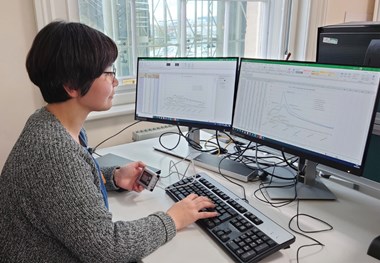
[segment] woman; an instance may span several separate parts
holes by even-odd
[[[118,84],[113,64],[117,57],[117,48],[114,42],[104,34],[83,24],[57,21],[49,24],[38,33],[27,56],[26,67],[31,81],[38,86],[47,105],[31,115],[4,166],[0,178],[0,259],[9,262],[127,262],[139,260],[173,238],[177,231],[199,219],[217,216],[216,212],[201,212],[215,206],[209,199],[191,194],[182,201],[175,204],[166,212],[157,212],[139,220],[112,222],[112,214],[108,211],[107,190],[123,189],[140,192],[144,189],[135,181],[145,165],[139,161],[123,167],[99,168],[87,148],[87,140],[83,125],[90,112],[107,110],[111,107],[115,88]]]

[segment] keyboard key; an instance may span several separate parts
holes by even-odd
[[[269,246],[265,243],[262,244],[255,247],[255,251],[258,253],[261,253],[269,248]]]
[[[247,211],[246,209],[235,201],[233,200],[229,200],[228,203],[237,210],[241,213],[243,213]]]
[[[244,214],[248,219],[254,223],[254,224],[259,225],[264,222],[257,217],[251,213],[249,212],[248,212]]]
[[[240,248],[234,241],[231,241],[226,244],[229,248],[235,252]]]
[[[250,250],[251,251],[248,251],[240,255],[240,256],[243,261],[247,261],[251,259],[255,256],[256,256],[256,253],[254,251]]]

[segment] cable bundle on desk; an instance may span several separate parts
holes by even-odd
[[[298,181],[296,176],[290,179],[291,183],[285,185],[277,186],[271,186],[272,178],[276,176],[274,174],[277,166],[273,164],[273,170],[270,176],[269,182],[261,182],[258,189],[254,192],[254,196],[259,200],[268,204],[273,207],[277,208],[288,205],[293,202],[297,200],[297,210],[295,215],[290,219],[288,225],[289,229],[296,233],[305,237],[315,242],[315,243],[300,246],[297,250],[296,257],[298,263],[299,261],[299,254],[301,249],[304,248],[314,246],[324,246],[324,244],[312,237],[306,234],[325,232],[334,229],[331,225],[321,219],[304,213],[300,213],[300,201],[297,197],[297,190],[296,185]],[[289,200],[273,202],[268,199],[263,191],[264,189],[273,188],[280,188],[282,187],[294,187],[294,198]],[[301,228],[299,222],[299,218],[302,216],[307,217],[315,220],[326,225],[327,227],[326,229],[314,230],[306,230]],[[295,167],[293,162],[289,162],[285,156],[284,152],[282,152],[282,156],[284,161],[288,167],[298,172],[299,172],[297,167]],[[296,224],[298,231],[292,227],[293,220],[296,220]],[[263,198],[258,197],[258,192],[260,192]],[[288,180],[290,178],[282,178]],[[302,168],[305,169],[305,167]]]
[[[213,144],[213,147],[210,149],[203,149],[202,145],[190,138],[190,133],[184,134],[178,125],[177,124],[178,132],[166,132],[160,135],[158,139],[161,146],[162,147],[167,150],[173,150],[179,146],[181,138],[184,138],[190,147],[200,152],[209,152],[207,153],[218,152],[222,153],[226,152],[226,149],[220,146],[219,139],[218,141],[218,136],[216,136],[216,142],[212,142],[209,138],[209,140],[199,140],[205,144],[205,148],[209,148],[207,144]],[[178,139],[176,143],[173,147],[168,147],[162,142],[162,138],[167,135],[171,135],[170,134],[178,135]],[[192,131],[197,131],[200,129],[195,129]],[[217,135],[218,131],[216,131]]]
[[[314,246],[324,246],[324,244],[308,235],[307,234],[313,233],[317,233],[329,231],[333,229],[333,226],[332,226],[325,221],[313,216],[299,212],[299,198],[297,201],[297,210],[296,215],[293,216],[290,220],[288,224],[289,229],[296,233],[305,237],[315,242],[316,243],[304,245],[298,247],[296,257],[298,263],[299,261],[299,254],[301,249],[304,248]],[[326,229],[314,230],[306,230],[301,228],[299,224],[299,216],[303,216],[311,218],[317,221],[326,225],[327,227]],[[296,224],[299,231],[295,230],[292,226],[292,222],[296,219]]]

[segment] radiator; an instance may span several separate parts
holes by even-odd
[[[178,130],[177,126],[169,125],[164,125],[158,127],[150,128],[134,131],[132,133],[132,140],[135,141],[145,140],[148,139],[158,137],[162,134],[166,132],[178,132]]]

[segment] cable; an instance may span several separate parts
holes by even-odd
[[[186,168],[184,172],[182,173],[179,172],[177,166],[177,164],[182,163],[180,162],[186,161],[191,154],[189,154],[180,160],[176,162],[175,162],[172,160],[170,160],[169,165],[169,174],[165,176],[162,176],[162,178],[166,178],[171,176],[172,174],[176,174],[178,175],[178,179],[180,180],[184,178],[190,166],[191,162],[190,161]],[[175,170],[173,173],[172,169],[175,168]]]
[[[177,132],[165,132],[160,135],[158,139],[159,139],[159,142],[162,148],[163,147],[165,149],[170,151],[173,150],[179,145],[181,137],[181,134]],[[165,146],[162,142],[162,140],[161,142],[163,136],[168,135],[170,134],[174,134],[179,135],[177,143],[171,148]]]
[[[225,146],[223,147],[222,148],[219,141],[219,137],[218,132],[216,129],[216,134],[209,139],[205,141],[204,147],[206,148],[209,146],[206,144],[210,143],[213,145],[214,145],[213,152],[212,150],[211,154],[219,155],[228,153],[228,149],[227,148],[231,143],[231,141],[227,142]],[[214,139],[217,141],[215,142],[211,141]],[[216,146],[218,147],[215,147]]]
[[[165,149],[170,151],[175,149],[176,148],[177,148],[180,143],[181,138],[184,138],[190,147],[200,152],[204,152],[214,154],[223,154],[228,152],[226,148],[228,144],[223,149],[220,144],[218,139],[219,135],[215,136],[216,142],[214,142],[210,141],[214,138],[211,138],[207,140],[201,140],[199,141],[204,143],[204,147],[199,143],[190,138],[190,132],[185,135],[182,131],[178,125],[177,124],[178,132],[166,132],[160,135],[159,138],[159,144]],[[164,145],[162,141],[162,137],[170,134],[174,134],[178,135],[178,139],[176,143],[173,147],[168,147]],[[209,148],[208,144],[210,143],[216,145],[210,149],[203,149],[205,148]],[[191,131],[196,131],[200,129],[194,129]],[[217,132],[216,130],[216,134],[218,134],[218,130]]]
[[[295,159],[294,162],[289,162],[286,157],[284,151],[281,151],[281,152],[283,159],[288,166],[293,169],[297,171],[298,171],[298,168],[294,166]]]
[[[297,201],[297,207],[296,214],[289,220],[288,225],[289,229],[294,232],[307,238],[315,242],[315,243],[303,245],[297,248],[296,257],[298,263],[299,263],[299,256],[301,249],[308,247],[315,246],[324,246],[324,244],[312,237],[306,234],[313,233],[318,233],[332,230],[334,228],[330,224],[318,218],[304,213],[300,213],[299,210],[300,201],[297,197],[297,189],[296,187],[297,181],[296,178],[294,184],[290,184],[278,186],[270,186],[271,182],[270,180],[269,185],[262,187],[266,183],[262,182],[259,187],[254,193],[254,195],[258,200],[268,204],[273,207],[277,208],[288,205],[294,201]],[[275,202],[269,201],[263,191],[264,188],[280,188],[282,187],[294,187],[295,193],[293,199],[283,201]],[[315,220],[329,226],[325,229],[317,230],[308,230],[302,229],[299,223],[299,218],[302,216],[307,217]],[[296,220],[296,224],[298,231],[292,227],[293,220]],[[257,196],[257,192],[261,192],[263,199]],[[275,167],[272,168],[275,169]]]
[[[102,141],[94,147],[91,149],[91,153],[95,153],[97,148],[102,144],[105,142],[118,135],[127,129],[131,127],[140,122],[142,121],[137,121],[127,126],[115,134],[109,137]]]
[[[200,150],[203,148],[198,144],[196,143],[192,140],[188,138],[182,132],[179,126],[177,124],[178,132],[166,132],[160,135],[159,138],[159,144],[165,149],[170,151],[175,149],[179,144],[182,137],[186,140],[191,147],[198,150]],[[162,137],[170,134],[173,134],[178,135],[178,139],[176,143],[173,147],[169,147],[165,146],[162,142]]]
[[[270,205],[277,208],[280,207],[285,206],[291,203],[297,199],[297,175],[292,176],[294,177],[289,178],[276,175],[275,174],[275,170],[277,166],[275,162],[272,167],[273,167],[273,169],[272,173],[270,173],[266,170],[262,170],[267,173],[271,176],[269,181],[266,186],[264,182],[262,182],[259,186],[259,187],[255,192],[254,190],[254,195],[257,199]],[[288,188],[293,186],[294,190],[294,197],[291,199],[283,201],[272,202],[267,198],[263,191],[265,188],[265,190],[273,188]],[[293,181],[290,184],[272,185],[272,181],[274,177],[275,178],[287,181]],[[257,144],[256,146],[255,157],[259,169],[262,169],[257,161]],[[290,164],[285,157],[284,153],[283,155],[283,159],[288,166],[290,166]],[[261,199],[256,193],[260,192],[264,199]]]
[[[217,148],[220,155],[220,153],[224,154],[229,152],[228,151],[227,148],[229,144],[228,143],[225,147],[221,147],[219,140],[218,130],[216,130],[216,142],[218,147]]]
[[[271,178],[269,182],[265,183],[266,182],[261,182],[258,189],[254,191],[253,195],[260,201],[266,203],[275,208],[277,208],[288,205],[289,204],[296,200],[297,196],[297,189],[296,187],[297,181],[295,178],[292,183],[284,185],[279,185],[275,186],[271,185],[272,183],[273,176],[271,176]],[[290,199],[291,200],[278,201],[274,202],[269,200],[263,190],[265,189],[265,190],[273,188],[286,188],[289,187],[294,187],[294,198]],[[276,167],[277,166],[273,166],[273,169],[272,174],[274,174]],[[263,199],[258,196],[257,193],[260,192],[263,198]]]
[[[275,178],[285,180],[290,180],[294,181],[296,178],[296,176],[293,177],[295,178],[290,178],[284,177],[277,175],[274,173],[275,167],[277,167],[276,163],[274,163],[272,164],[273,170],[272,174],[271,172],[270,174],[267,170],[260,167],[260,163],[258,161],[258,146],[256,142],[255,153],[255,161],[258,168],[260,170]]]
[[[249,144],[245,147],[239,147],[238,150],[234,153],[227,154],[219,161],[218,166],[218,171],[220,175],[228,181],[242,188],[243,192],[243,197],[242,199],[248,202],[246,195],[244,186],[243,186],[236,182],[232,180],[222,173],[221,169],[221,165],[222,161],[233,156],[232,160],[237,161],[252,168],[244,161],[245,158],[244,154],[248,149],[252,149]],[[255,152],[255,161],[250,160],[256,164],[259,170],[274,177],[290,181],[293,183],[282,186],[278,186],[277,188],[282,187],[294,187],[296,184],[296,176],[289,178],[274,175],[274,171],[278,164],[279,163],[264,163],[258,162],[259,158],[257,155],[259,146],[256,144],[254,148]],[[272,203],[267,199],[262,191],[265,188],[274,188],[276,187],[270,186],[262,186],[265,184],[261,182],[259,190],[264,196],[265,200],[261,199],[256,195],[257,191],[254,193],[257,198],[264,202],[270,203],[272,206],[285,205],[291,203],[296,199],[289,201],[282,202]],[[273,167],[273,172],[271,173],[266,170],[269,166]],[[277,158],[281,160],[281,163],[287,163],[283,160],[278,157]],[[262,165],[266,166],[264,169]],[[295,193],[296,198],[296,192]],[[272,157],[274,156],[269,156]]]
[[[228,181],[239,186],[243,189],[244,200],[247,200],[244,186],[241,185],[231,180],[224,175],[221,171],[221,165],[222,161],[228,158],[241,163],[251,168],[253,168],[247,164],[252,163],[256,163],[257,169],[262,171],[266,174],[271,176],[269,183],[261,182],[259,189],[254,192],[254,196],[261,201],[269,204],[274,207],[284,206],[292,202],[296,199],[297,195],[296,188],[296,175],[294,175],[290,178],[278,176],[274,172],[276,168],[281,165],[289,163],[277,156],[273,156],[261,157],[264,158],[273,158],[280,159],[280,162],[268,163],[270,162],[259,162],[260,157],[258,157],[259,147],[260,146],[256,144],[253,148],[250,144],[245,147],[238,147],[238,149],[235,153],[231,153],[224,156],[219,162],[218,166],[218,170],[219,174],[223,176]],[[295,191],[294,198],[291,200],[282,201],[278,202],[272,202],[265,196],[264,189],[275,188],[281,188],[283,187],[294,187]],[[283,180],[292,181],[288,184],[279,186],[271,186],[272,180],[274,178],[283,179]],[[255,157],[248,157],[243,154],[250,149],[255,150]],[[262,199],[256,194],[260,191],[263,197]],[[272,172],[267,171],[269,167],[273,168]]]
[[[246,193],[245,188],[244,186],[232,180],[222,173],[221,169],[221,165],[222,161],[226,159],[228,155],[228,154],[225,156],[219,161],[218,166],[218,173],[225,179],[231,183],[236,185],[240,187],[241,188],[243,192],[243,196],[242,200],[243,200],[248,203],[249,203],[249,201],[246,197]]]
[[[296,257],[298,263],[299,263],[299,257],[301,249],[308,247],[315,246],[325,246],[321,242],[314,238],[306,234],[313,233],[318,233],[332,230],[334,228],[330,224],[318,218],[304,213],[300,213],[299,210],[300,201],[297,197],[297,188],[296,186],[298,182],[297,177],[293,177],[294,183],[290,184],[275,186],[271,185],[273,177],[271,179],[267,185],[263,182],[260,184],[258,190],[254,191],[254,195],[258,200],[268,204],[273,207],[278,208],[289,204],[297,200],[297,207],[296,214],[289,220],[288,225],[289,229],[294,232],[307,238],[315,242],[315,243],[303,245],[297,248]],[[276,188],[282,188],[284,187],[294,187],[294,198],[288,200],[275,202],[269,200],[263,191],[263,189]],[[315,220],[329,226],[325,229],[317,230],[308,230],[302,229],[299,223],[299,218],[302,216],[307,217]],[[292,227],[292,224],[295,219],[296,221],[297,230]],[[256,193],[260,192],[263,198],[260,198]],[[284,161],[285,159],[287,164],[291,164],[287,160],[283,154]],[[276,166],[273,166],[272,174],[274,174]],[[290,167],[293,169],[295,167]]]
[[[98,156],[98,157],[102,157],[103,156],[95,152],[91,152],[94,154]]]
[[[185,136],[182,131],[179,127],[178,125],[177,125],[180,135],[186,140],[189,146],[196,150],[201,151],[202,151],[202,146],[198,143],[190,138],[190,130]],[[193,132],[199,130],[198,128],[192,130]]]
[[[300,201],[298,199],[297,202],[297,210],[296,215],[293,216],[290,220],[288,224],[289,229],[296,233],[305,237],[315,242],[316,243],[304,245],[298,247],[296,255],[297,263],[299,262],[299,254],[301,249],[306,247],[317,246],[324,246],[324,244],[319,241],[318,240],[307,235],[304,233],[318,233],[323,232],[330,231],[334,228],[329,223],[313,216],[307,214],[301,213],[299,213],[299,205]],[[314,231],[309,230],[305,230],[300,227],[299,222],[299,217],[301,216],[305,216],[313,219],[328,226],[328,228],[319,230],[312,230]],[[296,223],[298,230],[296,230],[291,226],[294,219],[296,219]]]
[[[291,161],[290,162],[279,156],[275,155],[271,152],[260,149],[261,145],[250,146],[250,144],[246,147],[239,145],[235,145],[236,152],[228,155],[229,159],[236,161],[238,161],[243,164],[251,168],[253,167],[249,165],[256,164],[257,168],[262,171],[268,175],[272,175],[280,179],[289,180],[289,178],[282,178],[276,175],[269,172],[267,168],[275,166],[278,167],[285,167],[289,165],[294,163],[298,157],[290,157]],[[254,156],[247,155],[244,153],[248,150],[252,150],[256,152]],[[266,155],[258,157],[258,152]],[[280,160],[277,162],[273,162],[273,160]],[[266,161],[269,159],[271,162]],[[291,177],[290,180],[294,180]]]
[[[172,161],[170,161],[169,166],[169,174],[166,176],[159,178],[165,178],[169,177],[174,174],[176,174],[178,175],[178,179],[181,180],[185,178],[186,176],[186,174],[190,166],[192,166],[194,170],[194,175],[190,176],[193,180],[185,184],[183,184],[179,187],[190,185],[194,183],[195,181],[195,176],[197,173],[192,159],[190,159],[189,163],[186,168],[184,172],[185,173],[179,173],[178,169],[176,165],[180,163],[180,162],[187,161],[189,156],[192,154],[189,154],[189,155],[185,157],[179,161],[175,163]],[[173,189],[177,187],[172,185],[168,188],[160,188],[164,190],[167,189]],[[171,172],[171,171],[173,167],[175,168],[175,172]]]
[[[301,249],[308,247],[315,246],[325,246],[321,242],[306,234],[313,233],[318,233],[332,230],[333,228],[330,224],[316,217],[303,213],[299,213],[299,207],[300,201],[297,197],[297,186],[298,180],[297,175],[292,178],[294,183],[290,184],[282,185],[275,186],[271,184],[274,176],[271,177],[271,179],[267,185],[263,182],[260,184],[258,190],[254,191],[254,195],[257,199],[270,205],[276,208],[288,205],[294,201],[297,201],[297,209],[296,214],[289,221],[288,225],[289,229],[296,233],[305,237],[315,242],[315,243],[303,245],[298,248],[296,254],[297,262],[299,262],[299,256]],[[273,202],[268,199],[262,189],[277,188],[282,188],[284,187],[294,187],[294,197],[288,200],[276,202]],[[307,217],[315,220],[324,224],[329,227],[325,229],[317,230],[308,230],[302,229],[299,223],[299,218],[302,216]],[[305,168],[301,166],[301,171],[296,167],[294,165],[295,160],[291,162],[288,161],[283,151],[281,151],[283,159],[288,166],[292,169],[298,172],[302,172]],[[256,162],[260,170],[260,164],[257,160],[257,145],[255,154]],[[292,224],[295,219],[296,221],[297,230],[292,227]],[[275,172],[276,164],[274,164],[272,174],[276,173]],[[259,191],[264,198],[260,198],[257,194]]]
[[[220,155],[223,151],[224,153],[225,149],[221,150],[221,148],[217,147],[216,148],[217,144],[218,143],[211,141],[216,137],[213,137],[205,141],[204,146],[206,148],[212,147],[213,152],[210,153],[213,154]],[[211,144],[211,146],[208,145]]]

